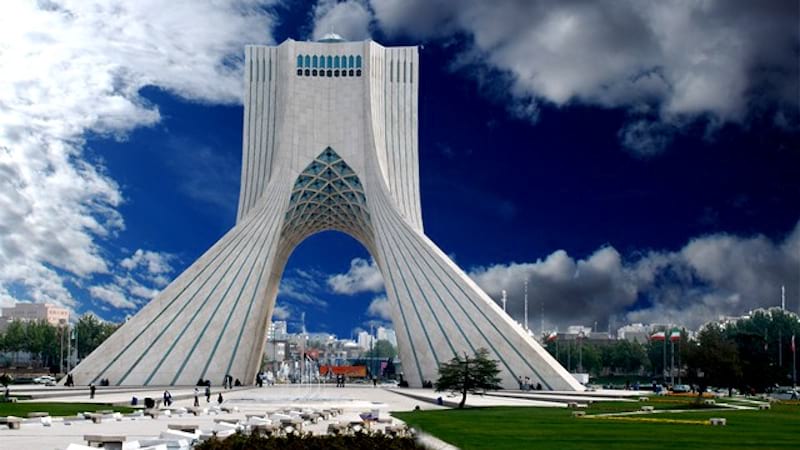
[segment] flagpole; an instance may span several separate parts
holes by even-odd
[[[671,349],[671,355],[670,376],[670,384],[674,386],[674,364],[675,360],[674,356],[674,341],[673,341],[671,336],[670,335]]]
[[[681,339],[678,340],[678,384],[682,384],[681,373],[682,364],[681,363],[681,345],[682,337],[681,335]]]
[[[666,330],[665,332],[665,339],[661,342],[663,342],[662,348],[663,352],[662,373],[662,379],[663,383],[666,383],[666,342],[667,344],[666,335]]]
[[[795,336],[793,333],[792,340],[792,351],[793,359],[792,357],[793,362],[792,367],[793,385],[796,389],[797,384],[796,379],[796,366],[797,368],[796,359],[796,351]]]

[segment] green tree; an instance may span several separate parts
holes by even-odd
[[[740,383],[740,387],[762,389],[777,384],[789,384],[791,380],[791,351],[790,344],[792,335],[800,336],[800,323],[796,315],[788,313],[778,308],[773,308],[768,310],[757,311],[750,317],[728,325],[724,329],[726,337],[735,343],[740,359],[742,373]]]
[[[14,320],[8,324],[4,338],[4,342],[5,350],[14,353],[14,363],[16,364],[18,357],[18,352],[25,351],[26,341],[26,334],[25,325],[22,321]]]
[[[82,359],[93,351],[118,329],[120,325],[101,321],[97,317],[92,314],[85,314],[79,318],[74,327],[77,334],[78,344],[78,357]]]
[[[380,340],[376,341],[372,349],[366,352],[366,357],[385,358],[393,358],[397,355],[397,351],[395,347],[387,340]]]
[[[712,385],[722,387],[735,387],[740,381],[742,372],[736,343],[727,336],[723,328],[715,324],[709,324],[698,333],[696,343],[686,346],[688,366],[694,371],[699,383],[707,386]]]
[[[502,389],[499,385],[501,379],[497,377],[500,371],[497,367],[497,361],[490,359],[488,350],[480,347],[471,359],[465,352],[463,359],[457,355],[448,362],[441,364],[439,368],[439,377],[435,384],[436,391],[450,391],[454,393],[458,392],[462,394],[462,398],[459,404],[459,409],[464,407],[468,392],[473,394],[487,390]]]

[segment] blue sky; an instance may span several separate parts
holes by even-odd
[[[234,225],[241,163],[241,70],[243,45],[310,39],[332,30],[354,41],[371,37],[384,45],[420,45],[420,179],[425,232],[494,298],[507,289],[511,315],[521,319],[522,281],[529,280],[533,324],[544,305],[546,329],[574,324],[606,326],[635,321],[699,325],[702,321],[779,303],[780,284],[786,285],[788,306],[800,309],[800,131],[798,127],[797,2],[706,2],[703,7],[679,2],[522,2],[432,1],[364,0],[306,2],[241,0],[226,2],[173,1],[168,9],[158,2],[59,2],[0,6],[0,41],[11,43],[0,57],[0,98],[0,303],[47,301],[116,321],[134,313]],[[326,231],[303,242],[291,257],[283,278],[277,313],[295,330],[304,311],[308,328],[344,335],[387,319],[380,276],[365,249],[346,235]]]

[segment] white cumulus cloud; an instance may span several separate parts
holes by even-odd
[[[388,299],[384,296],[380,296],[373,299],[369,305],[367,311],[367,316],[377,317],[384,320],[391,320],[390,308]]]
[[[100,161],[83,153],[84,135],[90,132],[122,139],[133,128],[153,125],[161,119],[158,108],[139,95],[140,88],[153,85],[193,101],[217,103],[240,102],[242,51],[244,44],[268,42],[272,20],[262,7],[266,2],[246,0],[216,1],[177,0],[166,3],[154,0],[134,1],[55,0],[38,2],[18,1],[0,3],[0,122],[0,301],[6,304],[19,300],[56,303],[73,308],[77,303],[67,284],[81,285],[86,278],[115,271],[103,247],[124,228],[124,220],[117,209],[125,198],[119,186],[106,172]],[[93,297],[127,308],[115,291],[104,284],[89,292]]]
[[[624,321],[652,323],[675,323],[695,328],[704,323],[724,315],[741,315],[755,308],[779,305],[781,285],[785,285],[789,308],[800,312],[800,221],[783,240],[773,241],[764,236],[737,236],[726,234],[716,234],[694,238],[678,251],[653,251],[627,261],[612,247],[603,247],[584,259],[575,259],[560,249],[542,260],[530,263],[500,264],[472,269],[469,274],[491,297],[499,301],[502,288],[508,291],[508,313],[521,322],[523,318],[523,284],[526,279],[529,284],[529,325],[538,332],[541,308],[543,303],[547,327],[579,324],[591,326],[596,321],[603,330],[610,317],[616,317],[618,326]]]
[[[369,29],[371,18],[371,14],[366,3],[358,0],[349,0],[342,2],[334,0],[320,0],[314,8],[314,27],[312,35],[313,39],[317,40],[329,33],[335,33],[350,41],[358,41],[368,39],[370,35]]]
[[[336,274],[329,277],[327,281],[328,285],[335,293],[342,294],[351,295],[363,292],[380,292],[384,290],[384,282],[380,270],[374,260],[368,261],[362,258],[354,258],[351,262],[348,272],[343,274]]]
[[[418,39],[447,39],[459,33],[467,36],[470,42],[454,63],[481,77],[481,65],[509,76],[508,93],[528,106],[533,118],[540,112],[530,97],[561,106],[576,103],[631,109],[634,124],[642,117],[671,124],[682,124],[687,118],[708,117],[713,124],[728,122],[742,123],[757,105],[772,104],[777,118],[787,111],[796,118],[798,75],[796,50],[798,11],[795,1],[710,0],[701,2],[686,0],[655,1],[627,0],[607,2],[524,0],[370,0],[377,26],[392,35],[409,35]],[[620,134],[622,144],[635,152],[647,155],[664,148],[664,140],[672,137],[664,131],[678,132],[677,128],[649,128],[634,125]],[[644,137],[644,146],[631,138],[636,136]],[[512,102],[512,112],[516,115],[521,109]],[[647,132],[656,132],[654,137],[643,136]]]

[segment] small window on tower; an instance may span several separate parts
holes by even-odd
[[[334,71],[334,75],[335,77],[339,77],[340,73],[340,72],[338,69]]]
[[[356,72],[356,76],[360,77],[362,74],[362,73],[361,69],[357,69]]]
[[[313,69],[312,72],[312,76],[317,76],[318,74],[318,73],[317,69]]]
[[[354,71],[355,70],[351,69],[349,71],[349,76],[354,76]]]
[[[302,68],[303,66],[303,57],[302,55],[298,55],[297,58],[297,66],[298,68]]]
[[[298,76],[302,76],[303,72],[303,70],[298,68],[297,70],[297,74]]]
[[[318,58],[315,54],[312,59],[312,66],[313,68],[317,68],[318,66]]]
[[[309,69],[305,69],[304,75],[307,76],[311,75],[310,74],[310,70]]]
[[[327,69],[327,75],[328,77],[332,77],[333,72],[331,72],[333,71],[329,69],[328,71]]]

